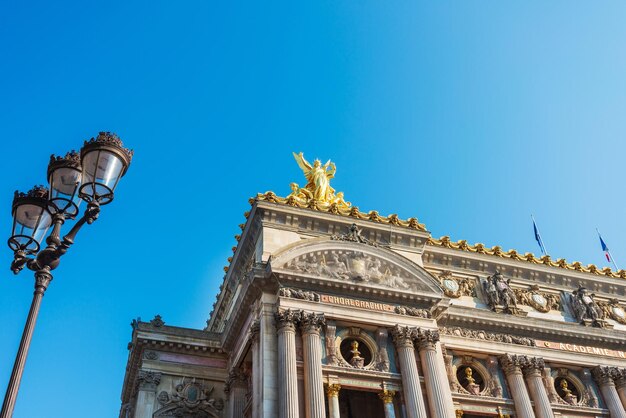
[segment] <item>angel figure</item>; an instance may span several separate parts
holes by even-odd
[[[334,177],[336,170],[336,165],[329,160],[323,165],[322,165],[321,161],[316,159],[312,165],[305,159],[302,152],[297,155],[294,151],[293,155],[298,165],[303,171],[308,182],[305,188],[311,192],[314,200],[330,203],[335,199],[334,190],[330,185],[330,180]]]

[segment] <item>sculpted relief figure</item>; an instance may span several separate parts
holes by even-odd
[[[491,309],[497,312],[502,312],[519,315],[524,313],[517,308],[517,298],[514,291],[510,286],[510,279],[505,279],[501,273],[497,271],[491,276],[489,276],[483,284],[484,289],[487,297],[487,302]]]
[[[595,295],[589,292],[586,288],[581,285],[579,285],[578,289],[572,292],[570,296],[570,300],[573,312],[577,320],[583,324],[599,327],[606,327],[606,321],[604,321],[604,313],[594,300]]]

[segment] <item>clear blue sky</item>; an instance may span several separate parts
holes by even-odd
[[[16,418],[116,417],[133,318],[149,319],[159,312],[168,324],[201,328],[207,319],[250,196],[267,189],[286,196],[289,182],[303,180],[290,152],[303,150],[308,158],[334,159],[338,168],[333,186],[362,209],[418,217],[434,234],[538,253],[529,216],[534,212],[551,255],[605,266],[595,229],[599,227],[618,262],[626,267],[624,168],[626,128],[626,4],[620,1],[440,2],[405,1],[221,2],[196,1],[94,2],[31,2],[6,0],[0,10],[0,107],[1,151],[0,202],[5,238],[10,234],[12,191],[44,182],[49,155],[76,148],[100,130],[116,131],[136,155],[113,203],[103,208],[100,220],[82,231],[55,274],[42,306],[15,413]],[[9,270],[12,253],[6,246],[0,253],[0,384],[3,395],[29,305],[34,282],[27,270],[15,278]]]

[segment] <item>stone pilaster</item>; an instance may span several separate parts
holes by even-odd
[[[296,362],[296,351],[295,344],[296,326],[302,314],[301,311],[286,310],[277,312],[275,318],[278,337],[278,376],[279,380],[278,385],[278,413],[279,418],[299,418],[298,389]]]
[[[136,406],[134,414],[134,418],[152,418],[156,401],[156,391],[162,377],[161,373],[149,371],[140,370],[137,378],[138,388]]]
[[[414,337],[417,331],[415,328],[403,327],[397,325],[392,330],[392,335],[398,354],[398,360],[400,365],[406,413],[406,418],[421,418],[427,416],[424,400],[422,395],[413,342]]]
[[[228,402],[229,406],[228,415],[229,418],[236,418],[243,417],[246,401],[247,385],[246,378],[243,372],[237,368],[230,369],[230,371],[224,390],[228,397]]]
[[[328,399],[329,411],[329,418],[340,418],[339,399],[338,401],[339,393],[341,386],[338,384],[328,384],[326,391]]]
[[[418,349],[423,371],[430,413],[430,416],[445,418],[455,418],[455,411],[449,384],[445,372],[446,369],[442,354],[436,349],[439,342],[439,332],[435,330],[419,330],[417,337],[417,341]]]
[[[525,362],[525,357],[521,356],[507,354],[500,357],[499,359],[507,379],[514,402],[516,413],[516,417],[521,418],[533,418],[535,417],[529,395],[526,387],[521,369]]]
[[[614,378],[614,380],[618,394],[624,408],[626,408],[626,368],[622,369],[618,369]]]
[[[305,413],[306,418],[325,418],[325,406],[323,389],[322,368],[322,351],[320,333],[322,327],[325,323],[325,319],[323,314],[308,313],[303,313],[301,320],[301,327],[303,342],[304,379],[305,397]]]
[[[386,390],[386,389],[381,392],[378,395],[383,402],[385,414],[385,418],[395,418],[395,411],[393,401],[396,392],[392,390]]]
[[[618,369],[614,367],[608,367],[598,366],[592,369],[592,374],[599,387],[608,409],[609,409],[611,418],[626,418],[626,412],[618,394],[613,378],[619,373]]]
[[[554,418],[546,388],[543,381],[544,360],[541,358],[530,357],[526,358],[522,366],[522,371],[529,389],[530,395],[534,405],[535,414],[537,418]]]

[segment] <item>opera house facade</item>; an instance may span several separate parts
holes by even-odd
[[[418,220],[361,212],[330,186],[336,166],[318,161],[309,164],[301,153],[294,155],[306,178],[304,187],[291,183],[291,193],[283,199],[270,192],[253,198],[213,309],[205,329],[187,329],[168,324],[159,316],[147,322],[134,321],[119,418],[190,417],[258,418],[481,417],[551,418],[556,417],[603,417],[626,418],[626,273],[543,257],[442,238],[434,238]]]

